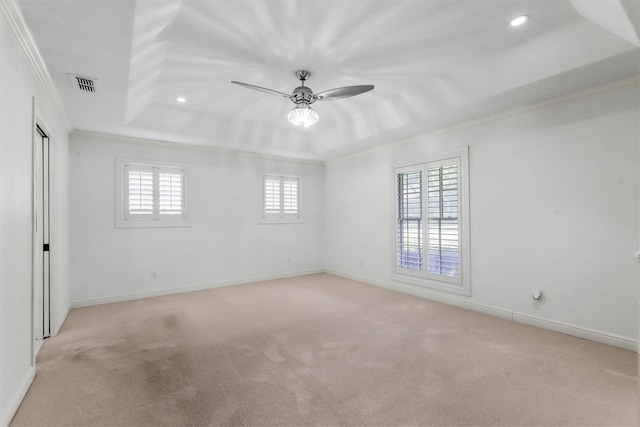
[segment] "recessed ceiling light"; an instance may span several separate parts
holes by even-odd
[[[527,22],[529,17],[526,15],[521,15],[514,18],[510,21],[510,26],[514,27],[519,26]]]
[[[177,97],[175,98],[177,102],[182,103],[186,102],[186,98],[182,97]]]

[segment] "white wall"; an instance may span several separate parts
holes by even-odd
[[[6,16],[11,16],[3,3],[0,7],[0,425],[7,425],[28,388],[35,373],[32,364],[33,331],[32,326],[32,135],[32,97],[35,97],[41,123],[45,124],[55,147],[56,174],[53,178],[57,198],[54,207],[55,214],[53,226],[52,255],[55,265],[52,275],[52,328],[56,329],[64,319],[69,307],[67,235],[68,235],[67,202],[68,137],[64,119],[57,114],[54,105],[47,96],[28,59],[16,33]]]
[[[324,194],[324,167],[319,163],[289,161],[232,152],[121,138],[89,133],[77,133],[71,136],[70,156],[71,209],[71,299],[75,306],[116,300],[122,297],[152,295],[172,290],[184,290],[318,271],[322,268],[322,214]],[[189,177],[188,198],[192,226],[187,228],[161,228],[129,229],[115,228],[116,174],[116,158],[130,158],[148,161],[187,164]],[[301,192],[304,224],[258,224],[258,170],[301,176]],[[157,278],[151,278],[151,271],[157,271]]]
[[[603,341],[632,348],[638,337],[637,299],[640,280],[639,265],[633,254],[639,249],[639,112],[638,81],[634,80],[615,85],[502,117],[430,135],[421,136],[392,147],[329,162],[326,166],[325,265],[328,270],[377,284],[498,314]],[[470,178],[471,298],[460,297],[400,284],[391,280],[394,252],[394,183],[393,166],[417,159],[426,159],[432,152],[469,146]],[[544,297],[541,303],[535,303],[530,296],[534,288],[543,289]]]

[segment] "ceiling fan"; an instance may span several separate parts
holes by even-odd
[[[301,85],[295,88],[291,95],[271,89],[235,81],[230,82],[239,85],[248,88],[290,99],[296,106],[288,113],[288,120],[293,124],[307,128],[317,122],[319,118],[318,114],[309,106],[316,101],[327,101],[345,98],[361,94],[374,89],[374,85],[358,85],[335,88],[314,94],[310,88],[305,86],[305,82],[310,76],[310,72],[303,70],[296,71],[296,77],[300,80]]]

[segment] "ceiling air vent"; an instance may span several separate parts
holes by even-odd
[[[78,75],[73,74],[69,74],[69,76],[72,86],[77,89],[84,92],[94,93],[97,92],[98,87],[97,86],[97,79]]]

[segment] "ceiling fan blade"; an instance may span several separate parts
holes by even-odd
[[[314,94],[314,99],[318,101],[325,100],[335,100],[349,97],[361,94],[374,89],[374,85],[357,85],[355,86],[350,86],[332,89],[321,92]]]
[[[276,95],[285,97],[290,99],[292,95],[266,88],[245,83],[235,81],[231,81],[231,83],[239,85],[247,88],[252,89],[263,92]]]

